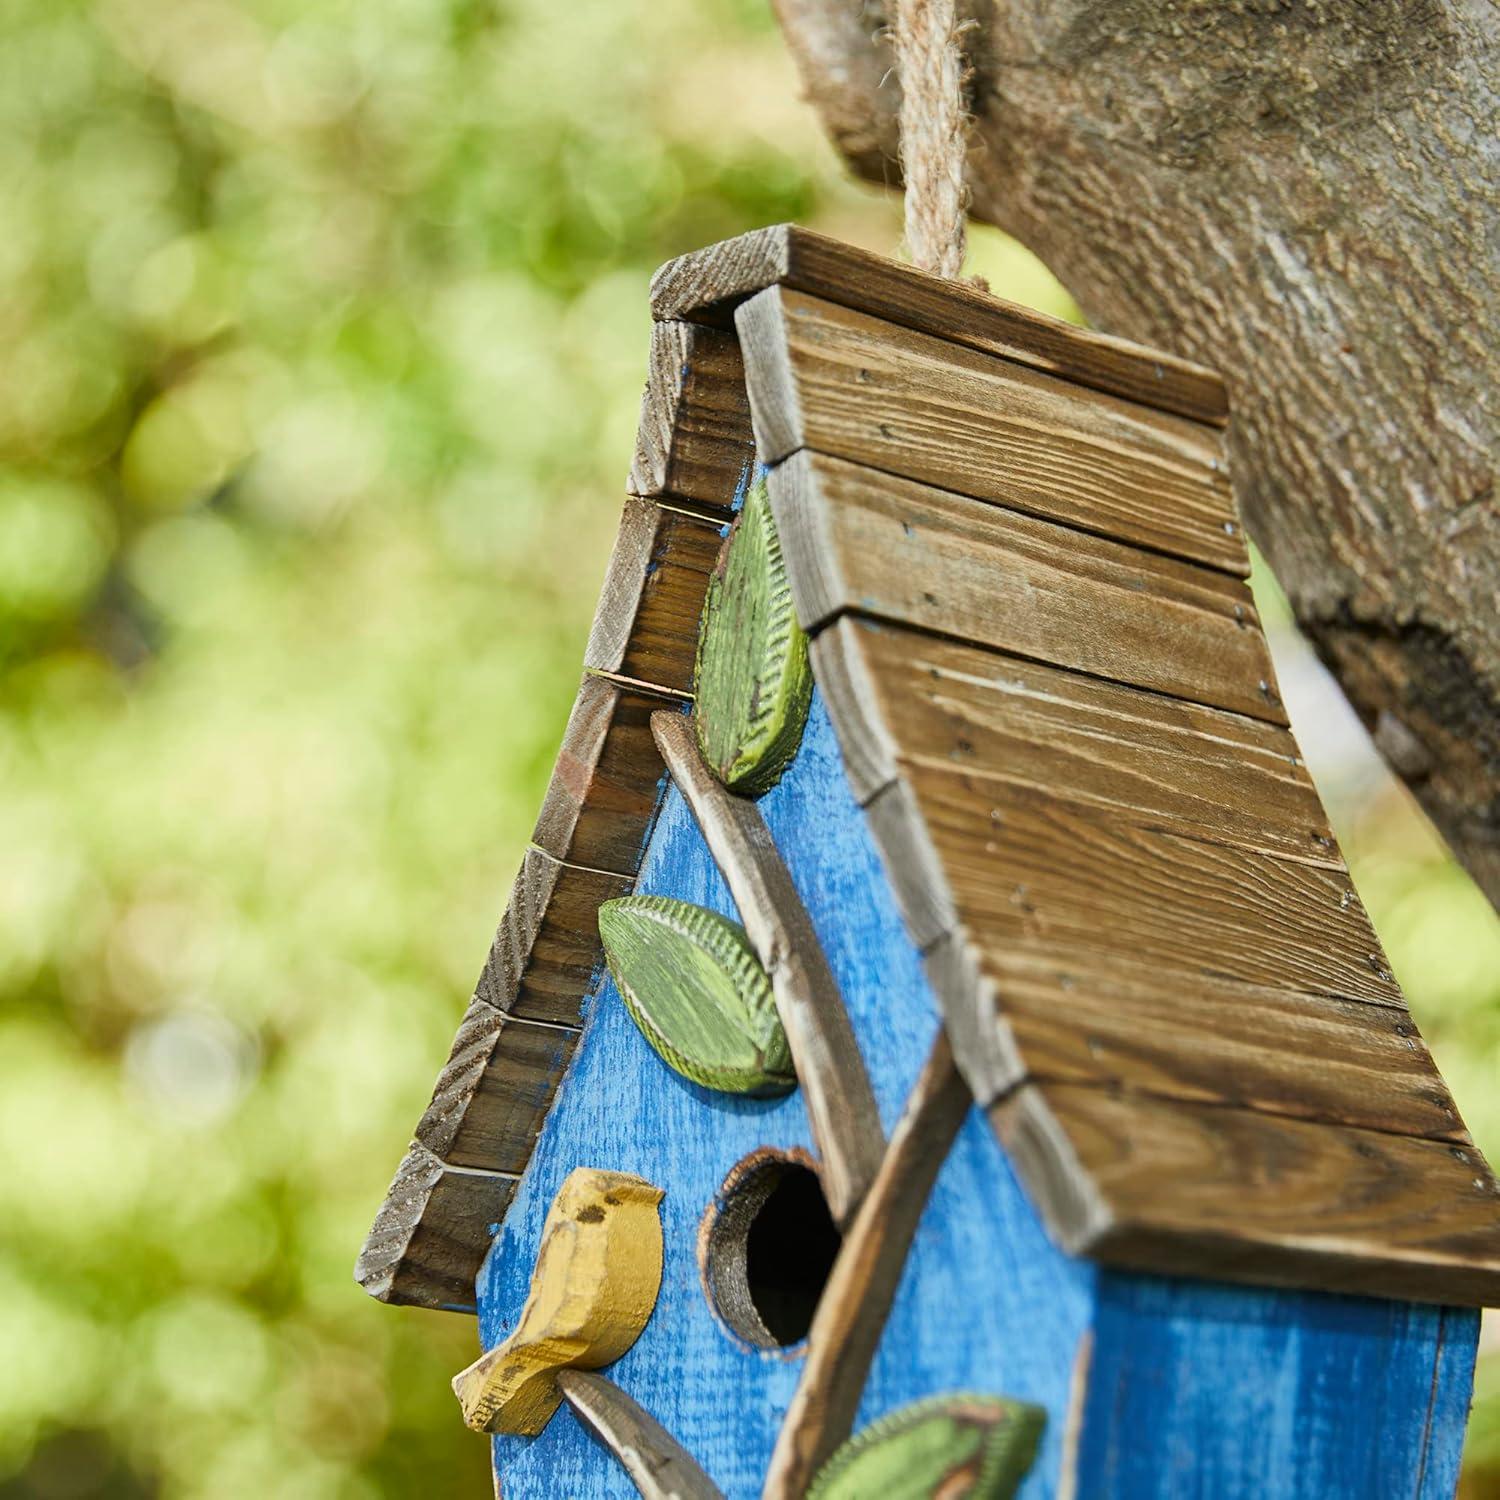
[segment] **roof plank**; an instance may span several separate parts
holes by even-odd
[[[772,288],[740,306],[735,319],[745,348],[747,381],[759,461],[771,465],[804,447],[1243,576],[1249,573],[1248,553],[1229,481],[1222,433],[1057,380],[796,292]]]
[[[650,733],[650,714],[672,700],[666,695],[595,674],[584,675],[533,833],[532,842],[553,858],[612,873],[632,876],[638,868],[645,841],[664,790],[665,770]]]
[[[1277,1117],[1248,1110],[1189,1104],[1087,1087],[1031,1084],[991,1106],[990,1116],[1054,1235],[1067,1250],[1142,1270],[1418,1300],[1485,1305],[1500,1304],[1500,1188],[1477,1150],[1467,1146]]]
[[[1252,718],[1084,676],[989,649],[846,615],[814,638],[811,649],[818,682],[838,724],[856,795],[866,801],[911,764],[956,770],[1063,795],[1185,836],[1221,842],[1339,870],[1345,869],[1315,787],[1289,730]]]
[[[647,384],[643,394],[636,450],[630,474],[630,489],[636,495],[650,497],[674,496],[700,502],[726,514],[753,466],[754,445],[739,345],[732,331],[678,321],[663,321],[653,324]]]
[[[788,223],[764,228],[685,255],[659,268],[650,291],[655,318],[687,318],[727,324],[739,302],[768,287],[779,284],[870,312],[895,323],[1189,419],[1224,426],[1229,416],[1224,384],[1217,372],[1170,354],[1070,324],[982,291],[969,283],[944,279]]]
[[[1005,1032],[1003,1065],[988,1070],[978,1097],[986,1103],[1029,1079],[1086,1084],[1190,1101],[1473,1144],[1412,1018],[1402,1009],[1208,977],[1192,979],[1139,966],[973,947],[959,963],[935,951],[928,965],[946,1005],[959,1000]],[[974,988],[966,999],[954,989],[966,983]],[[961,932],[938,946],[964,944]]]
[[[1405,1008],[1404,1003],[1358,895],[1345,873],[1141,826],[1062,796],[921,765],[907,773],[915,813],[921,819],[946,879],[958,924],[986,951],[1023,953],[1049,958],[1062,968],[1091,961],[1142,965],[1185,982],[1220,979]]]
[[[1243,583],[1218,572],[1083,533],[922,484],[817,454],[800,453],[771,469],[768,484],[800,621],[809,632],[848,610],[1285,725],[1273,667],[1249,590]]]

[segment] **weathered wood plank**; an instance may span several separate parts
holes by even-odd
[[[732,331],[679,321],[657,321],[652,330],[648,381],[643,396],[636,451],[630,475],[630,489],[639,496],[674,495],[703,502],[727,512],[754,464],[754,444],[739,345]]]
[[[1228,420],[1224,383],[1216,372],[1172,355],[1069,324],[989,294],[967,283],[945,279],[792,225],[777,225],[751,232],[668,262],[652,278],[652,313],[658,318],[698,318],[727,325],[737,304],[769,286],[779,284],[861,310],[896,323],[1155,408],[1221,426]]]
[[[1222,434],[799,294],[773,287],[737,310],[759,460],[772,465],[804,447],[1243,576],[1249,559],[1227,473]]]
[[[604,901],[628,894],[633,882],[626,877],[565,864],[534,848],[526,853],[473,998],[512,1017],[567,1026],[579,1025],[582,1003],[601,967],[602,951],[597,936],[597,911]]]
[[[1183,1274],[1449,1303],[1493,1305],[1500,1301],[1500,1187],[1473,1147],[1217,1107],[1061,1084],[1029,1085],[991,1107],[989,1115],[1058,1241],[1068,1251],[1158,1274]]]
[[[1014,952],[1069,966],[1136,965],[1187,980],[1222,980],[1405,1007],[1354,886],[1343,873],[1130,824],[1068,800],[977,777],[914,766],[908,776],[913,803],[946,878],[956,918],[984,953]]]
[[[585,654],[584,668],[638,681],[662,690],[689,695],[692,690],[699,617],[721,544],[719,524],[643,499],[628,495]]]
[[[1223,574],[822,455],[801,452],[770,471],[769,489],[801,623],[810,631],[849,610],[1004,650],[1036,660],[1282,724],[1287,722],[1257,614],[1247,586]]]
[[[839,732],[856,795],[867,801],[910,763],[963,771],[1057,793],[1182,835],[1229,843],[1335,869],[1345,868],[1315,788],[1289,730],[1262,721],[1118,685],[926,634],[846,616],[820,633],[811,647],[817,679]]]
[[[668,701],[664,696],[593,674],[584,675],[532,836],[532,842],[556,859],[616,874],[633,875],[639,864],[645,839],[661,797],[665,772],[650,732],[650,715]]]
[[[946,949],[963,941],[961,934],[945,940],[929,957],[929,974],[946,1008],[961,1007],[1004,1034],[997,1058],[974,1092],[984,1105],[1028,1079],[1086,1084],[1470,1144],[1471,1140],[1411,1016],[1395,1007],[1203,978],[1192,980],[1104,962],[1073,964],[1068,953],[1049,961],[1001,948],[955,956]],[[965,1055],[966,1075],[975,1087],[975,1056]]]
[[[645,1500],[724,1500],[721,1493],[686,1449],[635,1400],[605,1377],[583,1370],[567,1369],[557,1372],[557,1385],[577,1418],[617,1459]]]
[[[417,1127],[417,1141],[452,1165],[513,1173],[523,1171],[558,1084],[577,1044],[578,1030],[506,1017],[476,1000],[464,1016],[428,1107]]]
[[[379,1301],[473,1314],[475,1310],[475,1280],[490,1242],[515,1193],[517,1178],[509,1174],[472,1171],[449,1166],[420,1144],[414,1143],[401,1163],[355,1266],[355,1280]]]
[[[866,1197],[847,1232],[817,1308],[797,1389],[783,1419],[766,1477],[762,1500],[798,1500],[819,1468],[851,1433],[869,1372],[928,1197],[971,1103],[970,1093],[956,1069],[946,1035],[940,1028],[933,1048],[915,1084]]]
[[[676,785],[689,805],[730,890],[750,941],[769,973],[820,1158],[822,1183],[832,1216],[841,1227],[849,1222],[875,1175],[884,1147],[884,1134],[866,1070],[842,998],[797,890],[754,803],[725,791],[701,758],[689,720],[680,713],[660,712],[651,720],[658,744]]]

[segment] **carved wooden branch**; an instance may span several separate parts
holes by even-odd
[[[688,1452],[643,1407],[605,1377],[575,1369],[558,1371],[557,1385],[576,1416],[620,1462],[644,1500],[723,1500],[722,1494]]]
[[[801,1380],[784,1419],[765,1482],[762,1500],[799,1500],[815,1473],[850,1433],[868,1374],[927,1198],[972,1100],[957,1071],[946,1033],[940,1030],[870,1189],[848,1230],[814,1318]]]
[[[871,1087],[839,992],[813,926],[755,804],[725,791],[701,758],[690,721],[683,715],[662,710],[652,717],[652,730],[667,766],[692,811],[736,901],[745,930],[769,973],[821,1160],[823,1186],[834,1220],[842,1226],[850,1220],[879,1165],[885,1139]]]

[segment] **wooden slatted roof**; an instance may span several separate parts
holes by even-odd
[[[757,457],[763,463],[818,681],[913,939],[923,950],[959,1062],[1055,1236],[1067,1249],[1146,1269],[1454,1302],[1495,1302],[1500,1291],[1500,1196],[1413,1024],[1341,858],[1287,722],[1245,576],[1249,566],[1223,448],[1224,389],[1212,372],[1033,313],[784,225],[682,258],[656,276],[651,367],[631,485],[573,716],[512,903],[440,1083],[360,1261],[359,1279],[383,1299],[471,1309],[473,1279],[578,1037],[579,1007],[598,974],[597,906],[632,883],[664,782],[648,713],[689,694],[698,618],[722,523]]]

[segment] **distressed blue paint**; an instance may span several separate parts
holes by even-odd
[[[915,1398],[964,1387],[1038,1401],[1050,1415],[1041,1453],[1021,1497],[1037,1500],[1056,1494],[1069,1386],[1082,1334],[1095,1331],[1077,1493],[1081,1500],[1200,1496],[1208,1500],[1452,1496],[1478,1324],[1474,1314],[1306,1293],[1280,1293],[1101,1271],[1051,1247],[982,1115],[972,1113],[940,1175],[921,1225],[861,1407],[860,1426]],[[758,1146],[811,1146],[801,1095],[763,1102],[710,1093],[672,1074],[638,1035],[608,981],[590,1002],[586,1033],[478,1286],[483,1344],[498,1342],[520,1313],[546,1209],[566,1173],[579,1164],[634,1171],[667,1189],[662,1208],[666,1250],[662,1292],[650,1325],[610,1375],[684,1440],[731,1499],[755,1496],[798,1371],[796,1357],[745,1348],[713,1319],[700,1284],[695,1249],[701,1215],[733,1163]],[[786,778],[760,804],[813,918],[847,1002],[887,1128],[895,1121],[937,1025],[933,1000],[846,782],[827,711],[816,697],[802,750]],[[507,1500],[634,1495],[622,1472],[564,1410],[537,1440],[496,1439],[495,1456]],[[726,889],[676,789],[668,791],[637,887],[735,913]]]
[[[1104,1271],[1099,1279],[1094,1351],[1079,1468],[1079,1495],[1178,1497],[1450,1497],[1454,1489],[1478,1315],[1431,1306],[1307,1292],[1263,1290]],[[1436,1404],[1441,1420],[1429,1427],[1427,1413]]]

